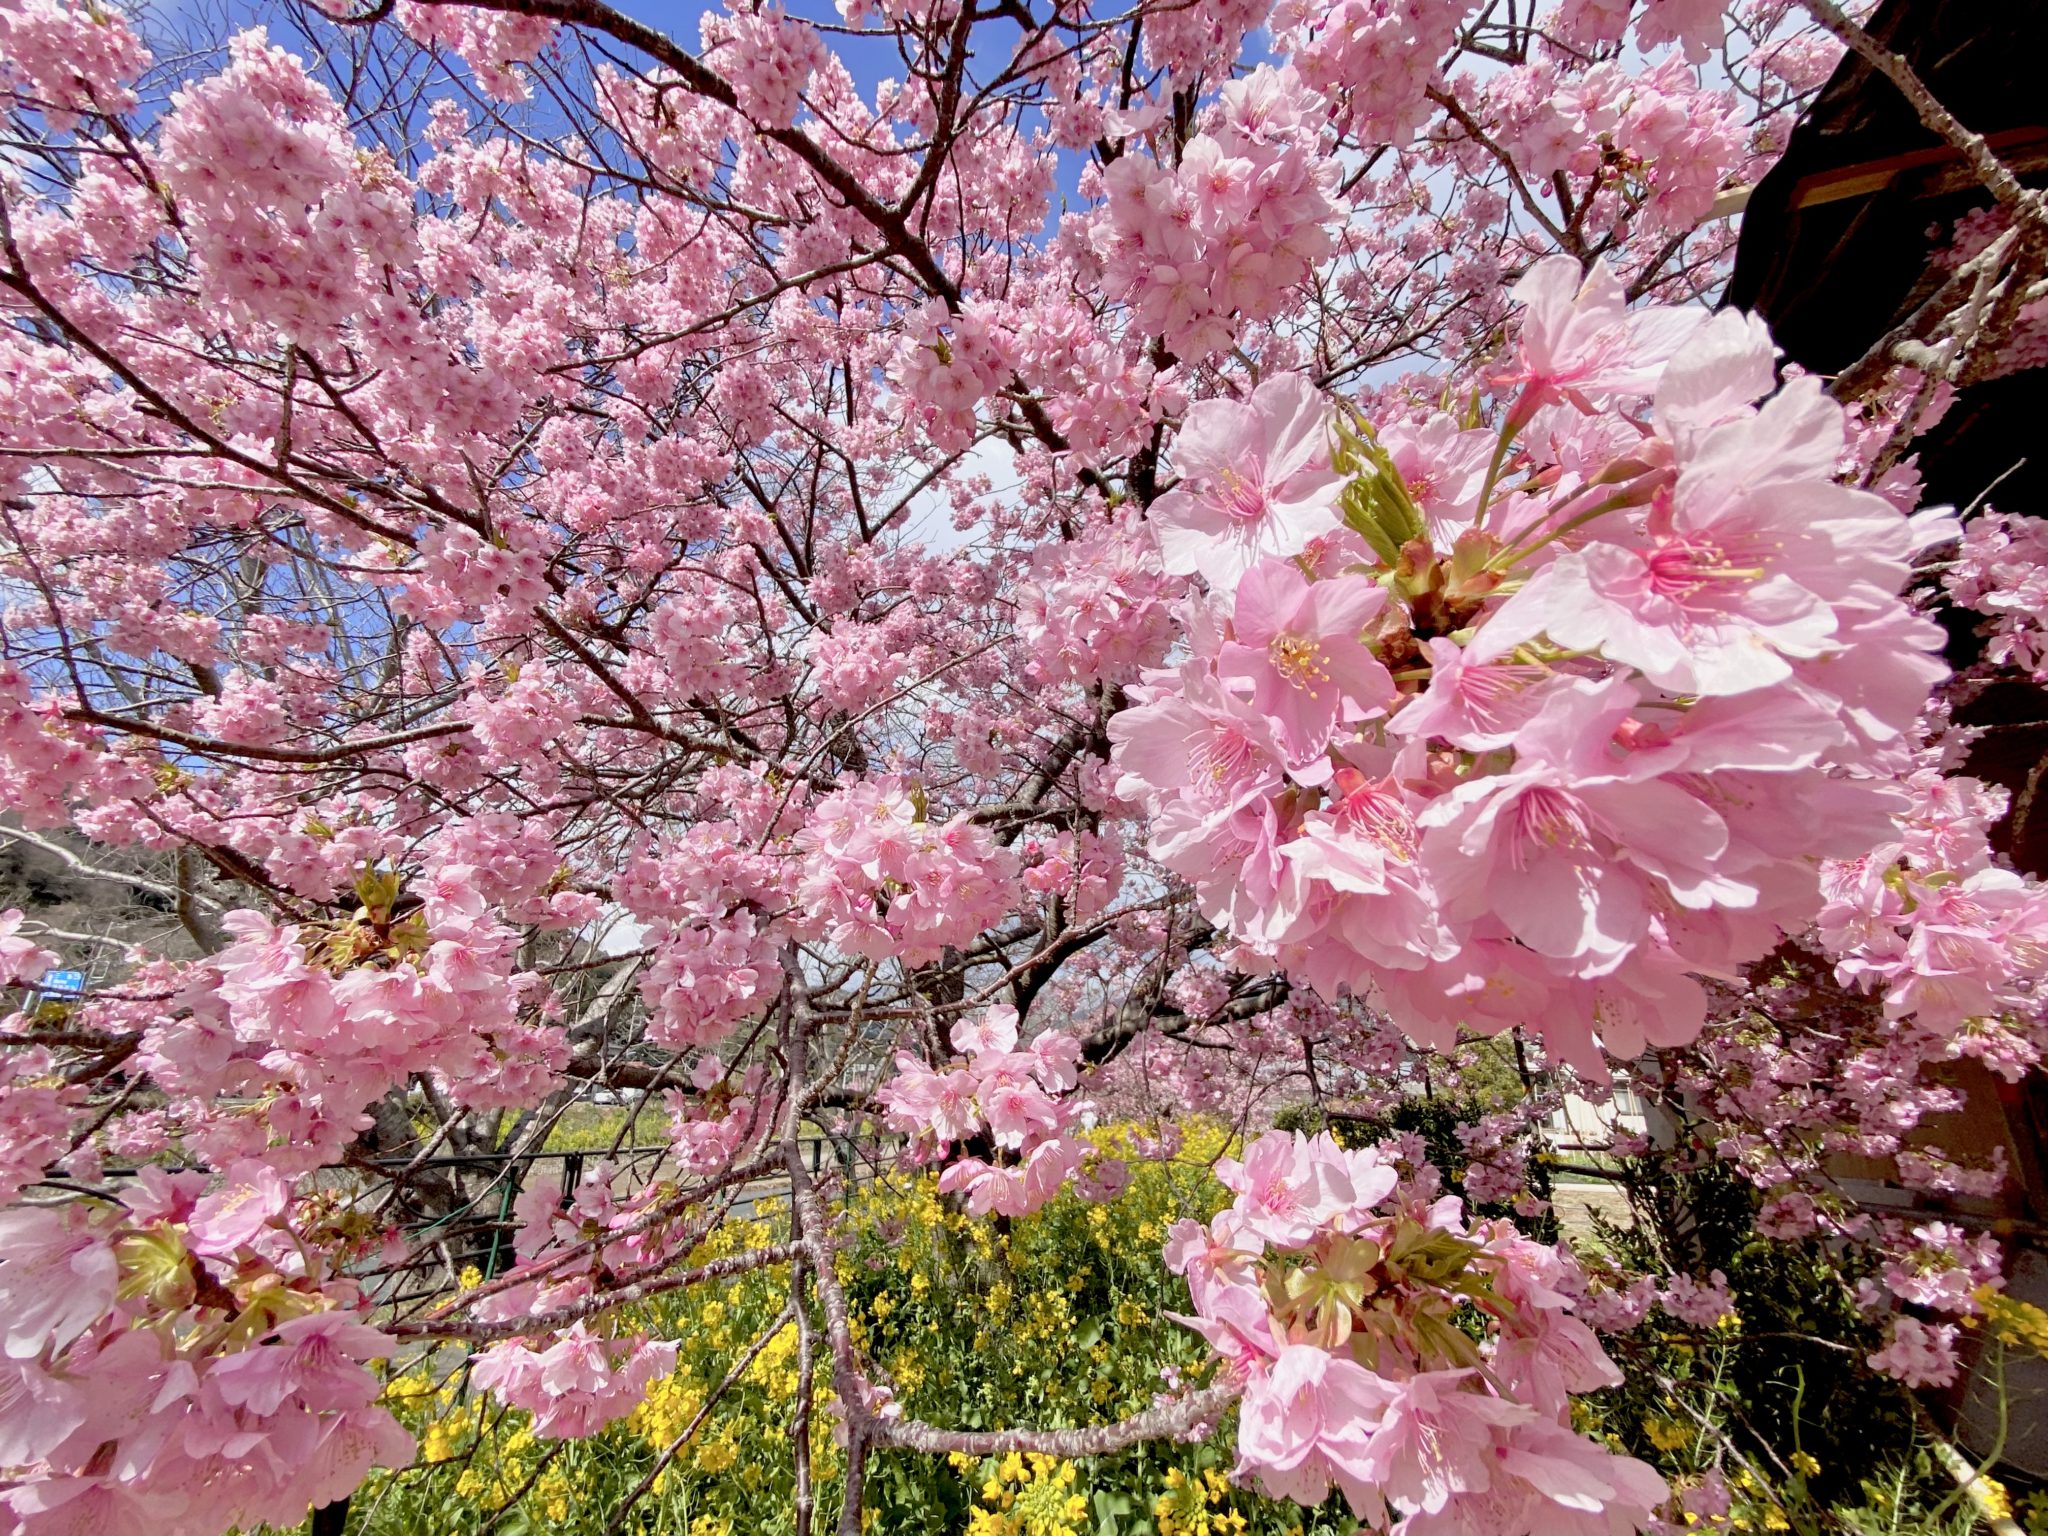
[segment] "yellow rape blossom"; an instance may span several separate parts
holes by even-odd
[[[716,1475],[732,1468],[739,1461],[740,1449],[731,1425],[727,1425],[712,1439],[696,1446],[693,1458],[696,1468],[707,1475]]]
[[[2048,1357],[2048,1311],[1989,1286],[1975,1291],[1975,1299],[1982,1309],[1985,1321],[2000,1340],[2009,1346],[2021,1347],[2035,1354]]]
[[[1693,1437],[1692,1432],[1678,1422],[1663,1418],[1651,1418],[1644,1423],[1644,1431],[1654,1447],[1660,1451],[1669,1452],[1677,1450],[1686,1445]]]
[[[1239,1512],[1220,1508],[1228,1494],[1228,1482],[1221,1473],[1211,1468],[1192,1478],[1176,1467],[1167,1473],[1164,1490],[1154,1502],[1153,1514],[1162,1536],[1236,1536],[1247,1528],[1245,1518]]]
[[[1088,1499],[1074,1487],[1079,1473],[1074,1463],[1038,1453],[1011,1453],[1003,1458],[981,1489],[981,1502],[988,1508],[975,1511],[968,1530],[986,1536],[1083,1536],[1088,1510]]]
[[[566,1473],[557,1464],[552,1466],[538,1479],[531,1495],[552,1521],[561,1522],[568,1518],[572,1488]]]

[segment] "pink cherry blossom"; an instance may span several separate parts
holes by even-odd
[[[1328,1137],[1310,1139],[1270,1132],[1250,1145],[1242,1162],[1225,1157],[1216,1164],[1217,1179],[1240,1196],[1240,1213],[1245,1229],[1267,1242],[1282,1247],[1302,1246],[1321,1225],[1356,1202],[1349,1161]]]
[[[1734,1312],[1725,1275],[1717,1270],[1712,1272],[1704,1284],[1688,1275],[1673,1275],[1658,1295],[1658,1304],[1674,1317],[1695,1327],[1712,1327],[1733,1316]]]
[[[1441,1513],[1456,1497],[1487,1491],[1492,1474],[1495,1444],[1505,1438],[1501,1431],[1535,1421],[1533,1410],[1466,1387],[1473,1373],[1462,1370],[1423,1372],[1400,1381],[1384,1403],[1360,1469],[1393,1502],[1427,1515]]]
[[[1238,1440],[1241,1472],[1251,1474],[1269,1494],[1311,1506],[1322,1503],[1332,1483],[1343,1492],[1353,1513],[1364,1521],[1383,1520],[1384,1507],[1366,1458],[1379,1414],[1394,1393],[1385,1382],[1354,1362],[1313,1347],[1296,1345],[1282,1349],[1269,1368],[1254,1377],[1242,1400]]]
[[[1260,384],[1245,403],[1206,400],[1191,409],[1176,440],[1176,465],[1183,484],[1156,503],[1149,513],[1168,573],[1201,573],[1215,591],[1228,592],[1260,559],[1297,555],[1314,539],[1340,527],[1335,498],[1340,480],[1329,467],[1331,414],[1324,397],[1299,375],[1281,373]]]
[[[262,1417],[277,1413],[288,1399],[297,1396],[332,1409],[361,1408],[373,1401],[379,1389],[376,1381],[362,1366],[363,1361],[390,1357],[395,1346],[387,1336],[336,1311],[285,1320],[275,1331],[274,1338],[223,1359],[208,1376],[211,1387],[224,1403]]]
[[[963,1019],[953,1027],[950,1038],[954,1048],[971,1057],[993,1054],[999,1055],[1013,1050],[1018,1040],[1018,1016],[1015,1008],[1005,1005],[996,1005],[984,1009],[975,1017]]]
[[[1389,731],[1406,738],[1439,738],[1469,750],[1488,750],[1510,744],[1539,705],[1545,684],[1556,676],[1543,668],[1501,659],[1512,647],[1506,644],[1505,626],[1490,625],[1467,647],[1433,636],[1426,643],[1431,668],[1427,690],[1409,700],[1389,724]]]
[[[512,1406],[532,1411],[534,1435],[544,1438],[584,1438],[639,1406],[652,1379],[673,1370],[676,1346],[635,1337],[615,1340],[599,1337],[579,1322],[563,1333],[552,1346],[537,1352],[517,1343],[498,1344],[475,1358],[470,1380]]]
[[[1925,1324],[1913,1318],[1901,1316],[1894,1319],[1886,1346],[1867,1357],[1871,1367],[1913,1388],[1944,1388],[1954,1383],[1958,1368],[1956,1349],[1957,1328],[1952,1324]]]
[[[1512,420],[1524,421],[1542,404],[1561,397],[1582,400],[1605,395],[1650,395],[1663,367],[1705,319],[1699,312],[1674,309],[1628,312],[1622,286],[1603,262],[1582,270],[1571,258],[1553,255],[1535,264],[1515,287],[1514,297],[1526,307],[1518,339],[1517,367],[1498,382],[1523,385]]]
[[[1309,583],[1293,568],[1266,561],[1247,572],[1237,587],[1232,624],[1233,640],[1219,652],[1219,671],[1227,689],[1248,683],[1252,705],[1275,724],[1297,775],[1320,755],[1339,719],[1352,711],[1366,713],[1391,705],[1396,692],[1383,664],[1363,645],[1361,634],[1386,603],[1384,591],[1360,577]]]
[[[222,1186],[198,1201],[189,1221],[196,1251],[226,1256],[255,1241],[273,1219],[284,1211],[291,1195],[290,1184],[270,1165],[251,1159],[236,1164],[227,1171]]]
[[[82,1207],[15,1207],[0,1212],[0,1299],[4,1299],[5,1353],[14,1360],[34,1359],[48,1349],[60,1350],[99,1321],[113,1307],[118,1267],[112,1247]]]
[[[1036,1132],[1048,1132],[1058,1128],[1061,1117],[1044,1093],[1030,1084],[1006,1084],[982,1091],[980,1101],[997,1147],[1018,1149]]]
[[[1605,1536],[1611,1532],[1643,1529],[1670,1492],[1668,1486],[1646,1463],[1613,1453],[1556,1425],[1538,1422],[1514,1426],[1495,1446],[1488,1484],[1483,1493],[1450,1501],[1440,1510],[1419,1509],[1406,1525],[1420,1536],[1477,1536],[1492,1532],[1567,1533],[1571,1536]]]
[[[36,945],[33,940],[19,932],[24,916],[20,908],[0,912],[0,981],[7,983],[34,983],[46,971],[59,964],[60,957]]]
[[[896,1076],[878,1090],[878,1097],[885,1106],[892,1127],[910,1134],[929,1133],[942,1142],[964,1139],[982,1126],[982,1117],[976,1101],[976,1080],[963,1068],[941,1074],[928,1070],[920,1060],[906,1053],[898,1053]]]

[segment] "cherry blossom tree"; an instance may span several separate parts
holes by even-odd
[[[104,4],[0,2],[0,392],[0,798],[15,826],[169,906],[183,942],[132,953],[83,1001],[36,993],[65,941],[9,915],[0,959],[19,1008],[0,1030],[0,1507],[22,1533],[289,1526],[411,1455],[372,1366],[450,1340],[475,1351],[472,1379],[556,1438],[588,1435],[631,1410],[674,1351],[626,1321],[635,1302],[758,1269],[787,1275],[805,1382],[793,1431],[799,1536],[816,1518],[808,1447],[828,1406],[848,1440],[839,1529],[857,1533],[870,1451],[1095,1453],[1235,1421],[1242,1478],[1406,1533],[1645,1530],[1668,1495],[1654,1471],[1573,1431],[1572,1398],[1619,1379],[1597,1335],[1649,1298],[1594,1285],[1567,1252],[1471,1212],[1414,1156],[1268,1132],[1217,1169],[1235,1202],[1168,1245],[1217,1370],[1114,1425],[972,1431],[907,1418],[853,1334],[835,1268],[839,1187],[802,1153],[822,1117],[887,1128],[975,1215],[1022,1216],[1062,1191],[1115,1200],[1128,1173],[1080,1134],[1092,1100],[1144,1090],[1170,1154],[1174,1114],[1370,1077],[1409,1052],[1511,1032],[1522,1061],[1589,1085],[1653,1047],[1788,1231],[1834,1230],[1894,1255],[1889,1300],[1960,1315],[1998,1263],[1979,1237],[1875,1226],[1822,1189],[1830,1150],[1892,1155],[1944,1099],[1923,1070],[1968,1053],[2015,1079],[2038,1063],[2048,902],[1989,851],[1997,794],[1957,774],[1928,592],[1958,524],[1918,505],[1910,442],[1938,403],[2024,343],[2045,228],[2038,198],[1828,0],[1350,0],[1324,6],[843,0],[835,15],[731,4],[672,37],[599,0],[428,0],[297,10],[183,51]],[[1845,45],[1873,56],[1982,178],[1999,211],[1919,324],[1835,382],[1784,369],[1761,321],[1708,308],[1733,259],[1721,198],[1757,180]],[[572,1103],[622,1091],[663,1151],[658,1177],[528,1178],[503,1272],[401,1305],[402,1284],[448,1258],[441,1220],[495,1197]],[[2035,535],[1984,519],[1940,579],[1998,626],[1999,655],[2038,668]],[[1952,1325],[1903,1317],[1875,1366],[1916,1384],[1953,1372]],[[704,1259],[745,1186],[788,1181],[785,1237]],[[1513,1117],[1470,1133],[1472,1198],[1517,1185]],[[1856,1007],[1857,1029],[1805,1030],[1784,997],[1809,986]],[[1712,1319],[1713,1282],[1674,1276],[1663,1305]],[[1910,1151],[1925,1189],[1999,1176]]]

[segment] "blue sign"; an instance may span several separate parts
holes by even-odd
[[[84,972],[73,970],[49,970],[40,978],[39,990],[48,997],[82,997],[86,989],[86,980]]]

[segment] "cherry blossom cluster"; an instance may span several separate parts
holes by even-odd
[[[705,58],[728,75],[737,91],[740,110],[765,127],[786,128],[797,118],[801,94],[812,73],[826,64],[829,55],[815,27],[788,17],[778,5],[755,10],[732,5],[728,15],[706,14],[701,24]]]
[[[1107,218],[1091,231],[1106,287],[1133,305],[1133,324],[1187,358],[1226,348],[1235,323],[1270,318],[1276,302],[1335,247],[1329,226],[1341,217],[1344,206],[1333,196],[1336,164],[1318,151],[1316,122],[1321,104],[1292,67],[1263,66],[1221,89],[1204,129],[1183,147],[1176,166],[1128,153],[1102,173]]]
[[[231,45],[228,69],[177,94],[160,140],[165,178],[184,214],[183,234],[205,289],[230,310],[282,334],[311,339],[328,330],[338,313],[371,303],[364,251],[405,248],[412,239],[407,189],[386,156],[358,154],[334,100],[284,51],[257,30],[241,34]]]
[[[553,39],[556,24],[544,18],[487,13],[469,9],[398,0],[397,15],[401,25],[420,42],[450,48],[469,66],[477,83],[492,96],[505,101],[525,101],[530,93],[524,72],[516,66],[528,63]]]
[[[1018,861],[982,828],[961,817],[939,825],[928,820],[917,788],[890,776],[855,783],[820,799],[793,844],[805,856],[804,873],[795,897],[803,926],[850,954],[877,960],[894,957],[913,967],[937,958],[948,944],[962,944],[1001,917],[1013,903]]]
[[[690,1090],[670,1089],[664,1097],[670,1113],[670,1138],[677,1164],[686,1172],[700,1174],[718,1173],[732,1167],[748,1142],[766,1128],[766,1115],[759,1099],[765,1073],[756,1065],[735,1081],[729,1068],[717,1058],[706,1054],[692,1068]]]
[[[1048,684],[1135,681],[1145,668],[1162,662],[1174,637],[1171,608],[1186,582],[1163,571],[1155,542],[1138,519],[1123,516],[1074,541],[1040,551],[1020,592],[1019,634],[1029,651],[1035,679]]]
[[[897,687],[905,662],[903,636],[892,632],[895,626],[842,621],[832,629],[814,634],[808,649],[808,658],[817,675],[819,709],[825,713],[859,714],[888,697]]]
[[[1843,412],[1808,379],[1776,387],[1774,352],[1761,325],[1743,315],[1626,308],[1614,277],[1561,259],[1539,264],[1516,290],[1526,309],[1492,429],[1433,419],[1375,434],[1296,374],[1272,376],[1245,400],[1193,406],[1173,447],[1180,484],[1150,509],[1167,570],[1201,571],[1209,591],[1184,609],[1189,660],[1149,676],[1138,706],[1113,721],[1122,794],[1148,807],[1154,856],[1192,883],[1210,919],[1332,997],[1346,989],[1377,1000],[1420,1039],[1447,1047],[1460,1024],[1488,1032],[1533,1021],[1553,1057],[1599,1072],[1595,1041],[1620,1058],[1694,1038],[1707,1014],[1698,975],[1730,976],[1819,913],[1818,861],[1859,855],[1883,837],[1921,702],[1939,677],[1938,631],[1898,597],[1924,530],[1879,497],[1836,484]]]
[[[1255,31],[1271,9],[1265,0],[1222,0],[1202,7],[1170,8],[1149,13],[1141,44],[1146,62],[1176,76],[1189,77],[1213,72],[1218,65],[1236,57],[1248,33]]]
[[[1735,1010],[1747,1027],[1710,1033],[1676,1061],[1679,1085],[1717,1126],[1716,1152],[1768,1194],[1758,1225],[1770,1236],[1795,1239],[1818,1233],[1876,1243],[1898,1263],[1929,1263],[1918,1228],[1879,1224],[1845,1205],[1826,1173],[1836,1155],[1890,1160],[1903,1187],[1942,1197],[1984,1198],[1998,1194],[2008,1173],[2003,1147],[1976,1164],[1951,1155],[1932,1134],[1966,1102],[1961,1089],[1933,1070],[1968,1057],[2010,1082],[2036,1068],[2047,1045],[2040,1003],[2042,893],[2038,883],[1997,863],[1988,836],[2006,797],[1969,777],[1939,773],[1931,745],[1921,766],[1900,782],[1906,797],[1886,838],[1860,858],[1826,864],[1811,950],[1789,950],[1738,994]],[[1807,1021],[1758,1028],[1758,1020]]]
[[[1047,840],[1028,839],[1020,849],[1025,866],[1020,877],[1023,888],[1038,895],[1058,897],[1076,920],[1096,919],[1109,909],[1123,886],[1128,862],[1122,840],[1088,831],[1062,832]]]
[[[1912,1388],[1942,1388],[1952,1385],[1957,1373],[1956,1330],[1954,1324],[1929,1324],[1908,1316],[1895,1318],[1885,1346],[1866,1357],[1870,1366]]]
[[[1622,1378],[1587,1326],[1571,1314],[1578,1269],[1562,1251],[1524,1239],[1507,1222],[1468,1226],[1457,1198],[1438,1195],[1434,1169],[1424,1163],[1409,1179],[1380,1149],[1345,1150],[1328,1138],[1268,1133],[1216,1169],[1236,1199],[1206,1225],[1184,1220],[1170,1234],[1168,1264],[1188,1278],[1195,1311],[1186,1321],[1208,1339],[1241,1389],[1237,1471],[1272,1495],[1313,1507],[1337,1487],[1366,1528],[1420,1536],[1483,1531],[1503,1536],[1644,1530],[1668,1491],[1651,1468],[1572,1432],[1571,1396],[1619,1384]],[[1487,1334],[1477,1343],[1458,1321],[1465,1307],[1484,1317]]]
[[[1435,110],[1428,98],[1429,88],[1443,84],[1438,68],[1471,8],[1464,0],[1343,0],[1332,8],[1283,0],[1273,11],[1277,37],[1288,47],[1306,82],[1329,98],[1341,120],[1360,137],[1405,147]]]
[[[473,1359],[470,1378],[474,1385],[493,1394],[509,1406],[532,1413],[532,1432],[539,1438],[584,1438],[632,1412],[644,1400],[649,1384],[673,1371],[677,1346],[674,1342],[652,1342],[642,1335],[619,1338],[602,1337],[578,1321],[545,1348],[534,1349],[521,1342],[503,1342],[484,1351]]]
[[[1602,62],[1578,74],[1548,64],[1504,73],[1487,82],[1484,95],[1489,133],[1514,152],[1517,163],[1536,176],[1568,175],[1594,205],[1615,205],[1628,195],[1641,202],[1637,217],[1648,227],[1669,231],[1688,230],[1708,214],[1723,183],[1750,163],[1750,149],[1739,106],[1724,91],[1702,86],[1696,71],[1674,54],[1636,73]]]
[[[1085,1107],[1071,1092],[1080,1084],[1081,1041],[1060,1029],[1042,1031],[1020,1050],[1017,1010],[997,1004],[953,1026],[950,1042],[962,1056],[940,1071],[908,1052],[897,1053],[895,1074],[876,1091],[888,1126],[913,1138],[912,1156],[938,1156],[956,1144],[983,1147],[987,1155],[952,1156],[939,1176],[941,1193],[962,1195],[970,1215],[1022,1216],[1037,1210],[1071,1182],[1086,1198],[1108,1198],[1121,1191],[1129,1176],[1121,1162],[1100,1157],[1090,1145],[1072,1134]]]
[[[255,912],[232,913],[225,920],[236,942],[184,977],[183,1011],[153,1020],[142,1033],[138,1062],[165,1091],[189,1145],[220,1162],[260,1155],[295,1173],[332,1161],[367,1123],[362,1109],[419,1072],[438,1075],[454,1099],[483,1109],[525,1102],[567,1058],[561,1035],[523,1016],[518,1001],[540,986],[540,978],[515,970],[517,935],[490,917],[466,865],[438,870],[411,913],[399,914],[400,882],[389,873],[363,875],[355,917],[332,925],[275,925]]]
[[[473,1356],[471,1380],[509,1406],[531,1412],[533,1433],[542,1438],[585,1438],[632,1411],[644,1398],[648,1384],[673,1370],[676,1345],[628,1329],[596,1305],[600,1275],[645,1276],[658,1272],[677,1236],[658,1218],[659,1185],[622,1200],[612,1188],[618,1169],[600,1163],[572,1191],[548,1176],[530,1176],[513,1203],[515,1265],[479,1293],[477,1316],[494,1324],[528,1324],[524,1335],[495,1344]],[[678,1150],[701,1157],[715,1149],[677,1125]],[[734,1102],[732,1119],[749,1120],[746,1104]]]
[[[714,922],[686,923],[670,928],[641,984],[641,991],[654,1010],[647,1036],[663,1044],[709,1046],[724,1038],[739,1021],[759,1011],[777,984],[779,962],[773,943],[750,912],[741,910]]]
[[[1456,1127],[1459,1143],[1469,1159],[1460,1176],[1468,1199],[1479,1204],[1511,1202],[1517,1206],[1517,1215],[1534,1216],[1541,1213],[1541,1204],[1526,1192],[1529,1175],[1528,1159],[1531,1153],[1530,1114],[1509,1112],[1488,1115]]]
[[[65,1160],[72,1150],[72,1125],[86,1103],[83,1085],[65,1083],[53,1052],[40,1046],[13,1050],[0,1057],[0,1095],[4,1095],[5,1115],[0,1120],[0,1199],[12,1201],[28,1186],[40,1180],[46,1169]]]
[[[2037,682],[2048,678],[2048,633],[2043,632],[2042,617],[2048,605],[2048,521],[1987,510],[1966,522],[1953,562],[1943,575],[1943,586],[1955,604],[1985,615],[1988,660],[2028,672]]]
[[[654,954],[638,988],[650,1011],[649,1030],[656,1040],[676,1045],[711,1046],[724,1039],[739,1022],[761,1010],[779,979],[777,933],[765,915],[788,908],[799,872],[796,862],[760,847],[770,829],[793,834],[802,824],[802,809],[756,776],[736,770],[711,778],[706,798],[719,812],[656,848],[630,854],[610,885],[613,897],[641,926]]]
[[[133,110],[138,100],[129,84],[146,66],[150,57],[127,18],[118,14],[95,18],[97,26],[80,28],[74,10],[53,0],[29,0],[0,16],[0,103],[47,114],[54,129],[70,131],[84,114]]]
[[[931,312],[919,317],[907,331],[891,371],[892,381],[919,407],[922,424],[935,445],[957,451],[971,444],[977,429],[976,406],[1003,383],[1021,342],[1005,325],[1001,313],[986,304],[972,303],[943,319]]]
[[[1824,876],[1825,903],[1816,919],[1820,941],[1837,958],[1837,975],[1848,984],[1880,993],[1885,1017],[1913,1024],[1897,1038],[1907,1049],[1929,1034],[1954,1043],[1954,1053],[1975,1056],[2012,1081],[2038,1061],[2044,1041],[2043,961],[2048,959],[2048,889],[1994,860],[1987,831],[2006,809],[2006,795],[1964,775],[1943,775],[1929,765],[1909,778],[1910,802],[1896,818],[1895,834],[1856,859],[1830,865]]]
[[[360,1320],[361,1295],[325,1259],[315,1200],[297,1200],[291,1182],[266,1162],[243,1161],[218,1178],[145,1168],[117,1202],[17,1205],[0,1214],[0,1311],[6,1318],[0,1389],[0,1463],[11,1485],[0,1501],[23,1536],[46,1531],[209,1530],[302,1522],[305,1509],[346,1496],[372,1466],[402,1467],[412,1458],[412,1440],[378,1402],[382,1385],[367,1366],[394,1353],[393,1340]]]
[[[26,916],[20,908],[13,908],[0,913],[0,988],[34,984],[49,970],[60,964],[62,957],[38,944],[33,936],[22,931]]]

